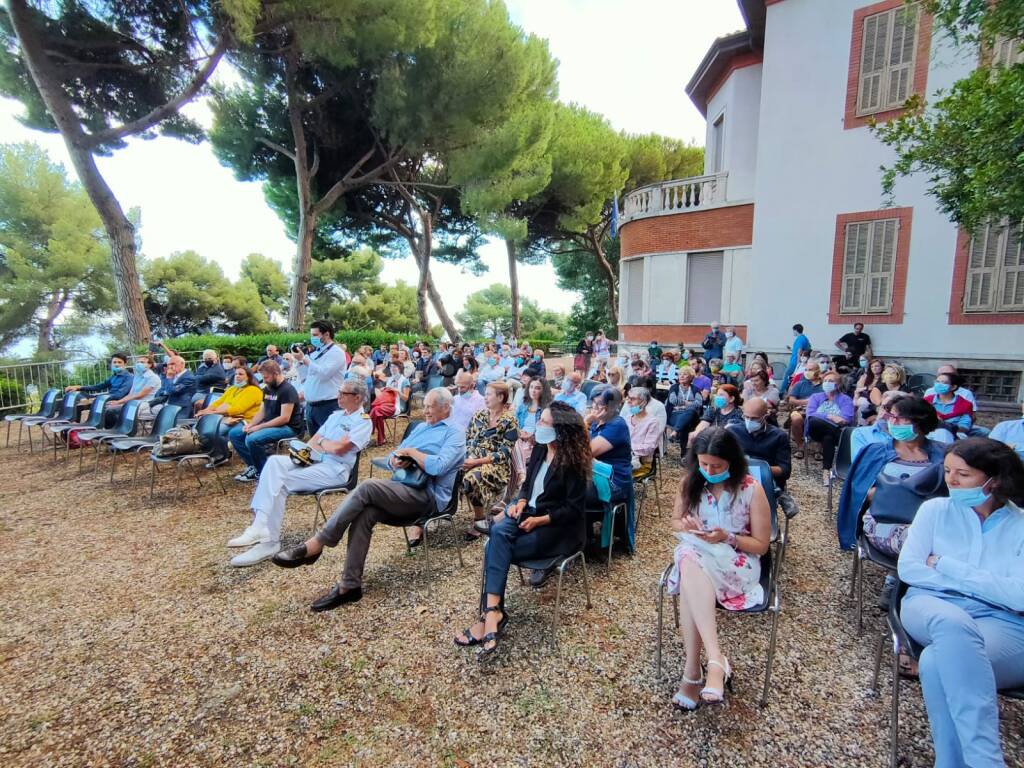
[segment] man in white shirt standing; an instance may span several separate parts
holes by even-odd
[[[302,389],[305,406],[305,416],[307,433],[311,435],[316,433],[338,407],[336,396],[342,383],[347,367],[344,351],[334,343],[333,335],[335,331],[333,324],[325,320],[318,320],[311,324],[311,343],[316,350],[311,354],[296,353],[300,375],[303,381]]]
[[[744,347],[744,341],[736,334],[734,326],[728,325],[725,330],[726,342],[724,346],[724,354],[728,355],[731,352],[735,354],[737,363],[741,360]]]
[[[455,378],[456,395],[453,402],[449,422],[456,426],[464,432],[472,418],[478,411],[486,407],[484,398],[475,388],[472,375],[465,371],[460,371]]]
[[[341,385],[336,398],[337,408],[308,443],[319,460],[308,466],[297,466],[289,456],[271,456],[263,467],[251,504],[254,515],[253,522],[242,534],[228,542],[227,547],[252,547],[231,560],[231,565],[237,567],[251,566],[272,557],[280,551],[280,537],[287,496],[292,493],[346,485],[359,454],[369,441],[373,426],[362,410],[367,393],[366,386],[361,379],[351,378]]]

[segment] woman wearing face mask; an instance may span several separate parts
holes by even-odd
[[[1001,747],[997,690],[1024,686],[1024,511],[1024,465],[1009,447],[987,438],[969,438],[952,444],[944,460],[945,481],[951,495],[922,503],[899,556],[898,575],[910,587],[902,601],[900,616],[905,629],[914,640],[925,646],[919,660],[919,676],[931,729],[936,765],[1004,766],[1005,762]]]
[[[148,416],[149,412],[149,402],[154,398],[161,387],[161,381],[155,370],[155,359],[152,355],[147,354],[135,358],[131,388],[127,394],[118,399],[108,400],[104,413],[104,426],[108,429],[113,427],[119,419],[121,408],[124,404],[132,400],[137,400],[141,401],[138,413],[140,417]]]
[[[703,394],[695,384],[694,370],[687,365],[678,370],[676,383],[670,388],[666,399],[667,425],[677,438],[683,451],[691,431],[698,424],[704,405]]]
[[[847,395],[839,391],[840,375],[834,371],[823,376],[822,391],[811,396],[807,405],[805,427],[805,439],[820,441],[822,448],[823,484],[826,488],[830,482],[830,473],[842,428],[853,425],[854,407],[852,399]]]
[[[478,660],[493,659],[502,632],[508,620],[504,602],[508,573],[512,563],[572,554],[582,549],[586,540],[585,517],[585,499],[591,476],[591,450],[582,418],[572,407],[562,403],[554,402],[541,412],[534,435],[537,444],[527,468],[526,477],[516,502],[507,508],[506,517],[492,526],[484,557],[484,583],[479,604],[478,621],[454,637],[455,644],[464,647],[480,645]]]
[[[633,478],[647,477],[651,469],[651,459],[660,444],[662,430],[658,421],[646,410],[652,398],[650,391],[642,387],[633,387],[628,394],[629,417],[627,421],[633,460]]]
[[[693,433],[688,437],[688,442],[692,443],[696,436],[710,427],[725,427],[734,422],[738,427],[743,427],[743,418],[741,409],[743,400],[736,387],[730,384],[724,384],[717,387],[710,404],[705,408],[700,421]]]
[[[575,351],[574,366],[574,370],[580,373],[585,377],[591,369],[591,359],[593,352],[593,347],[594,337],[592,333],[588,333],[579,342]]]
[[[728,429],[709,428],[695,438],[686,453],[681,481],[672,516],[672,528],[680,542],[675,551],[675,564],[669,579],[669,593],[679,595],[679,623],[686,655],[681,686],[671,701],[678,708],[692,712],[701,704],[712,704],[724,701],[726,687],[731,687],[731,665],[720,647],[716,622],[716,603],[728,610],[741,610],[760,603],[764,597],[760,581],[760,558],[768,549],[771,532],[770,509],[763,489],[748,473],[747,461],[737,440]],[[701,649],[707,656],[707,680],[702,678]]]
[[[531,380],[524,390],[525,394],[523,400],[516,409],[516,417],[519,430],[519,449],[524,465],[528,467],[530,458],[535,444],[534,435],[538,421],[543,411],[552,401],[552,392],[546,380],[538,377]]]
[[[938,414],[944,428],[954,433],[967,433],[973,424],[974,403],[957,393],[963,381],[956,373],[944,373],[937,376],[932,388],[933,392],[924,396],[931,403]]]
[[[212,459],[207,468],[224,463],[228,460],[228,443],[227,434],[234,425],[241,421],[248,421],[259,411],[262,405],[264,393],[257,383],[251,370],[243,367],[234,369],[232,383],[219,398],[212,402],[210,406],[199,411],[197,417],[209,414],[224,414],[213,446],[210,449]]]

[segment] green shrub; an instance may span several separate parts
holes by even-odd
[[[25,388],[21,383],[4,377],[0,377],[0,408],[5,415],[10,414],[24,413],[28,411],[28,396]]]
[[[275,332],[277,333],[242,335],[188,335],[166,340],[167,346],[179,353],[194,354],[208,348],[217,350],[221,354],[241,355],[253,361],[264,355],[266,346],[270,344],[276,345],[281,352],[287,351],[292,344],[309,341],[310,337],[308,333]],[[375,348],[381,344],[392,344],[403,338],[408,344],[423,337],[419,335],[393,333],[371,330],[363,331],[338,331],[335,342],[346,344],[351,354],[362,344],[369,344]],[[437,341],[433,338],[424,338],[435,346]]]

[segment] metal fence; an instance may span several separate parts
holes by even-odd
[[[37,411],[43,393],[50,388],[63,388],[73,385],[89,385],[102,382],[110,376],[109,358],[82,357],[74,359],[39,362],[24,362],[0,364],[0,415]],[[201,352],[184,355],[188,367],[193,370],[201,360]]]

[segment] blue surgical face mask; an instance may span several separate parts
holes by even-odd
[[[542,445],[548,445],[556,439],[556,432],[554,426],[537,425],[534,435],[535,442]]]
[[[822,391],[827,394],[835,391],[836,387],[836,383],[833,381],[827,381],[822,384]]]
[[[110,372],[115,373],[121,372],[124,368],[122,364],[119,363],[110,365]]]
[[[139,374],[145,373],[149,369],[144,363],[140,362],[136,362],[133,367],[134,371]]]
[[[888,431],[892,438],[899,441],[908,441],[913,440],[916,436],[916,428],[911,424],[893,424],[889,426]]]
[[[310,339],[312,346],[319,349],[323,344],[321,337],[317,336],[313,336],[311,335]]]
[[[762,421],[758,419],[750,419],[744,418],[744,423],[746,428],[748,432],[753,433],[759,431],[764,426]]]
[[[861,358],[859,364],[861,368],[866,368],[868,364],[868,363],[867,359],[863,358]]]
[[[957,504],[973,508],[984,504],[992,495],[985,492],[984,488],[991,480],[991,478],[980,486],[969,488],[949,488],[949,495],[951,500]]]
[[[951,385],[947,383],[943,382],[935,382],[933,386],[934,390],[936,394],[947,394],[951,389]]]
[[[709,484],[714,484],[723,482],[730,477],[730,472],[728,469],[720,473],[711,476],[702,466],[699,470]]]
[[[716,408],[720,409],[725,407],[727,403],[727,398],[723,395],[716,395],[714,399],[714,404]]]
[[[640,413],[642,409],[641,407],[636,405],[632,405],[629,410],[632,415],[636,415]]]
[[[542,356],[534,354],[536,355],[533,355],[533,360],[539,362],[541,359],[541,357]]]

